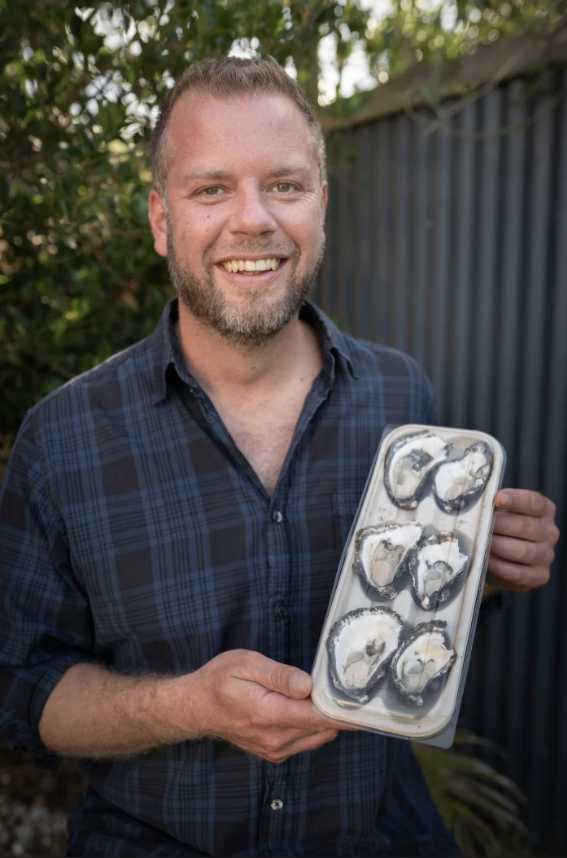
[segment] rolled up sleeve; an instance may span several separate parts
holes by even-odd
[[[21,427],[11,455],[0,497],[0,734],[11,746],[31,751],[41,758],[47,753],[37,730],[44,706],[50,694],[65,672],[75,664],[92,660],[93,625],[87,597],[75,579],[70,561],[64,522],[51,491],[48,468],[34,431],[34,420],[28,416]]]

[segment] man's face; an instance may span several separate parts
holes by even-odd
[[[167,129],[166,156],[168,166],[165,200],[154,191],[150,196],[150,219],[157,252],[167,257],[170,273],[182,303],[192,314],[235,343],[260,344],[283,328],[297,313],[321,262],[324,244],[324,212],[328,193],[320,178],[316,147],[307,122],[295,104],[283,95],[262,92],[221,98],[193,91],[181,97],[174,107]]]

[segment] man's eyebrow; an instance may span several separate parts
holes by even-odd
[[[229,172],[221,170],[206,170],[204,171],[194,171],[183,175],[181,180],[184,185],[194,181],[226,181],[231,177]]]
[[[283,166],[275,170],[271,171],[269,175],[276,178],[282,176],[293,174],[300,174],[304,175],[310,172],[305,166],[299,165],[292,165]]]
[[[228,181],[233,177],[230,172],[222,170],[196,170],[183,175],[181,180],[183,184],[188,184],[195,181]],[[291,175],[305,175],[309,173],[308,168],[302,165],[295,164],[289,164],[277,168],[269,172],[269,178],[276,178]]]

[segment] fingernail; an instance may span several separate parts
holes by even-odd
[[[505,492],[500,492],[498,496],[498,505],[503,506],[509,506],[512,502],[512,498],[510,494]]]

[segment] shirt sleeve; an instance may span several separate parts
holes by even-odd
[[[47,753],[38,731],[39,720],[48,697],[67,669],[76,663],[92,661],[93,625],[87,598],[75,580],[70,562],[68,543],[63,520],[51,495],[47,467],[34,431],[34,421],[28,415],[21,428],[10,458],[0,498],[0,732],[12,747],[31,751],[41,760]]]

